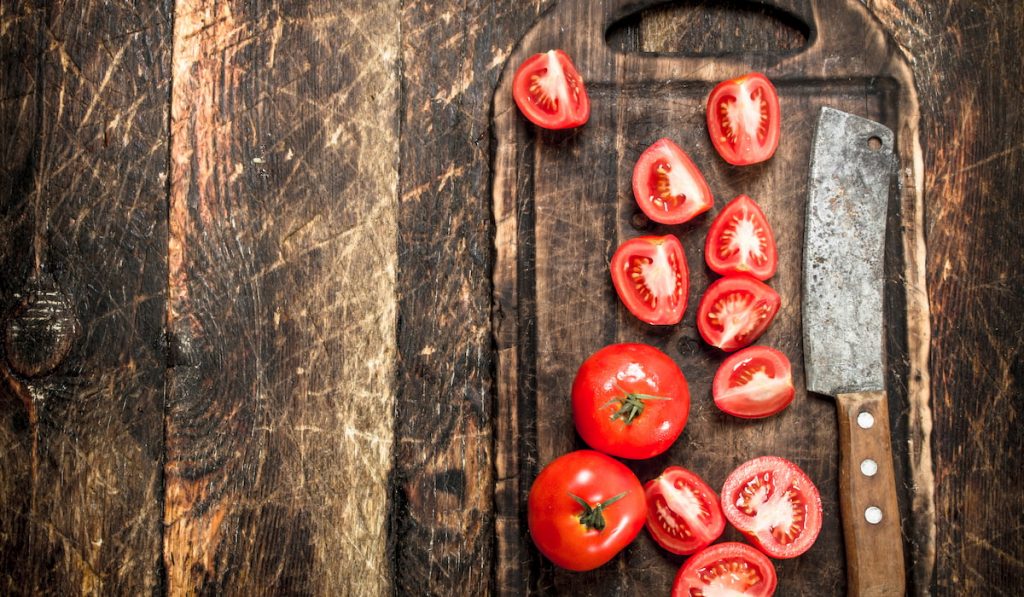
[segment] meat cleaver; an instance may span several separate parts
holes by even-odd
[[[888,200],[895,171],[894,135],[888,128],[869,120],[827,107],[821,109],[812,149],[804,247],[803,318],[805,367],[808,390],[835,398],[838,410],[840,451],[840,503],[847,560],[849,595],[858,597],[901,595],[905,593],[903,546],[893,467],[885,378],[883,304],[883,261]]]

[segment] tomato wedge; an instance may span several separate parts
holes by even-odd
[[[650,345],[626,343],[609,345],[595,352],[580,366],[572,386],[573,415],[576,428],[582,438],[590,447],[621,458],[638,459],[649,458],[665,452],[676,440],[684,429],[689,414],[690,396],[686,379],[676,363],[665,353]]]
[[[672,590],[672,597],[691,597],[734,596],[768,597],[774,594],[777,584],[777,576],[772,562],[762,553],[743,543],[728,542],[710,546],[689,558],[677,573]]]
[[[792,462],[778,456],[764,456],[749,461],[736,468],[726,479],[721,496],[724,513],[727,520],[768,556],[778,559],[794,558],[806,552],[814,543],[822,526],[822,509],[819,491],[804,471]]]
[[[751,346],[727,357],[717,371],[713,381],[712,392],[716,406],[726,413],[743,418],[761,418],[776,414],[786,408],[792,401],[795,395],[790,362],[784,354],[772,348],[764,346]]]
[[[660,236],[644,236],[628,240],[619,247],[613,256],[610,264],[613,284],[619,297],[632,314],[642,321],[656,325],[670,325],[678,323],[682,318],[686,308],[689,284],[688,268],[683,248],[678,238],[672,235]]]
[[[560,567],[577,571],[591,570],[606,563],[631,542],[642,529],[646,516],[646,503],[640,482],[629,468],[613,458],[592,450],[581,450],[566,454],[554,460],[541,471],[531,487],[527,501],[528,524],[531,537],[542,554]]]
[[[725,206],[712,223],[706,238],[705,249],[705,258],[708,265],[713,271],[723,275],[735,273],[747,273],[762,281],[769,279],[776,273],[778,258],[775,240],[772,230],[763,212],[751,198],[745,195],[739,195]]]
[[[563,51],[558,49],[534,55],[524,61],[515,74],[513,85],[513,98],[524,116],[538,126],[549,129],[563,129],[577,127],[587,122],[590,114],[590,102],[582,79],[571,60]]]
[[[664,138],[655,142],[641,154],[633,169],[632,184],[635,198],[642,211],[653,221],[666,224],[678,224],[683,223],[708,210],[713,205],[713,196],[706,181],[689,156],[670,139]]]
[[[714,146],[723,159],[732,165],[748,165],[765,161],[772,157],[777,148],[780,136],[780,112],[778,96],[775,87],[762,73],[750,73],[741,77],[720,83],[712,90],[707,103],[706,116],[709,133]]]
[[[698,307],[697,324],[699,332],[707,343],[727,352],[731,352],[750,344],[760,336],[771,323],[781,304],[781,298],[772,288],[748,275],[734,275],[721,278],[710,285],[702,297]]]
[[[647,511],[646,527],[657,543],[670,552],[683,555],[689,555],[709,545],[721,535],[726,525],[718,496],[704,481],[691,471],[677,466],[670,466],[658,477],[645,484]]]

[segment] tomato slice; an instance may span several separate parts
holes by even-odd
[[[595,352],[580,366],[572,386],[573,415],[576,428],[583,440],[593,448],[621,458],[640,459],[653,457],[666,451],[676,440],[684,429],[689,414],[690,396],[687,381],[676,363],[665,353],[650,345],[628,343],[609,345]]]
[[[686,308],[689,287],[688,268],[683,248],[678,238],[672,235],[660,236],[644,236],[628,240],[618,247],[610,263],[612,280],[619,297],[632,314],[642,321],[656,325],[670,325],[678,323],[682,318]]]
[[[733,275],[718,279],[707,288],[698,306],[697,325],[699,332],[707,343],[727,352],[731,352],[750,344],[760,336],[771,323],[781,304],[781,298],[772,288],[748,275]]]
[[[640,482],[630,469],[615,459],[593,450],[579,450],[564,455],[554,460],[543,469],[532,484],[527,500],[528,527],[533,541],[543,555],[562,568],[578,571],[590,570],[603,565],[635,539],[646,519],[646,503]]]
[[[747,273],[762,281],[769,279],[776,273],[778,258],[775,240],[772,230],[763,212],[751,198],[745,195],[739,195],[725,206],[712,223],[706,238],[705,251],[705,258],[708,265],[713,271],[723,275],[735,273]]]
[[[683,223],[708,210],[713,205],[713,196],[706,181],[689,156],[670,139],[664,138],[655,142],[642,153],[635,165],[632,177],[633,192],[639,207],[653,221],[666,224],[678,224]]]
[[[777,148],[780,135],[780,111],[778,97],[775,87],[762,73],[750,73],[741,77],[720,83],[712,90],[707,103],[706,116],[709,133],[714,146],[723,159],[732,165],[748,165],[765,161],[772,157]]]
[[[534,55],[524,61],[517,71],[513,83],[513,98],[524,116],[538,126],[549,129],[563,129],[577,127],[587,122],[590,114],[590,102],[582,79],[571,60],[563,51],[558,49]]]
[[[743,543],[728,542],[710,546],[689,558],[677,573],[672,590],[672,597],[695,597],[736,596],[767,597],[773,595],[777,584],[777,576],[772,562],[762,553]]]
[[[704,481],[691,471],[677,466],[670,466],[658,477],[645,484],[645,492],[647,503],[647,514],[646,527],[657,543],[670,552],[683,555],[689,555],[709,545],[721,535],[726,525],[718,496]]]
[[[822,509],[819,491],[804,471],[792,462],[778,456],[764,456],[749,461],[736,468],[726,479],[721,496],[724,513],[727,520],[768,556],[778,559],[793,558],[805,553],[814,543],[821,529],[822,521]]]
[[[775,349],[764,346],[752,346],[731,355],[721,364],[714,378],[712,389],[715,404],[724,412],[742,418],[761,418],[776,414],[787,407],[792,401],[795,395],[790,362],[784,354]]]

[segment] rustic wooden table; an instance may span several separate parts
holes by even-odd
[[[5,0],[0,6],[0,303],[3,336],[0,378],[0,594],[485,594],[501,591],[495,580],[494,454],[496,362],[492,323],[494,232],[491,203],[491,97],[513,46],[555,0],[480,2],[164,0]],[[1024,299],[1021,197],[1024,4],[1016,0],[938,4],[913,0],[867,0],[913,66],[921,115],[930,329],[929,380],[935,535],[908,577],[912,593],[1015,595],[1023,585],[1024,435],[1019,430]],[[631,20],[615,34],[654,50],[719,52],[740,45],[770,49],[803,43],[799,32],[736,3],[689,2]],[[630,592],[607,575],[604,593]]]

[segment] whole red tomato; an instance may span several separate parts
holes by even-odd
[[[644,490],[636,476],[623,464],[601,453],[589,450],[570,452],[554,460],[543,469],[534,482],[528,495],[528,525],[534,542],[543,555],[560,567],[576,571],[592,570],[606,563],[631,542],[644,526],[647,512]]]
[[[690,395],[685,377],[673,360],[657,348],[643,344],[615,344],[604,347],[588,357],[578,370],[572,388],[573,415],[577,431],[590,447],[618,457],[634,459],[649,458],[664,452],[676,441],[686,424],[690,405]]]

